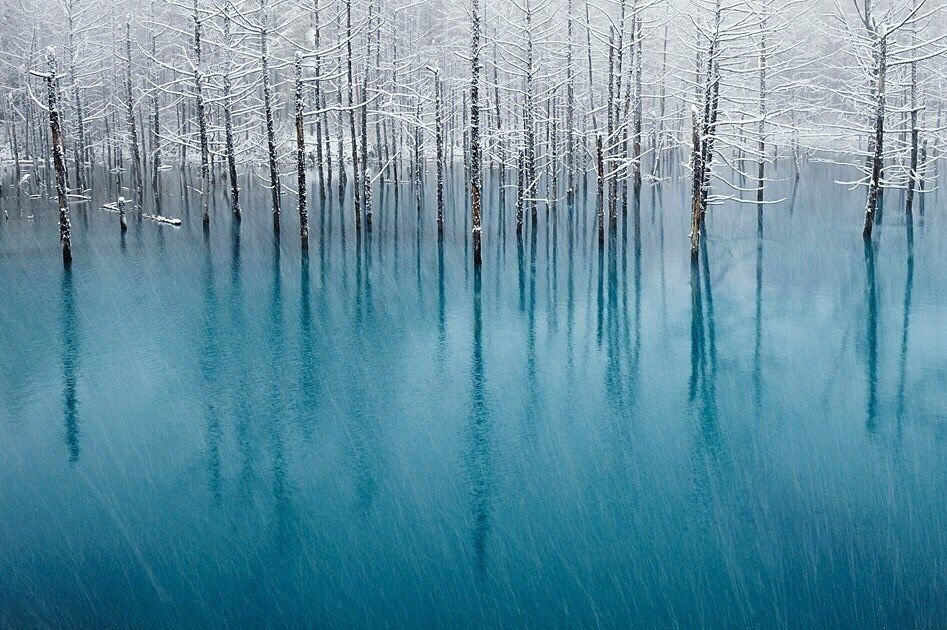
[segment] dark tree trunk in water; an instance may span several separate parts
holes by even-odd
[[[120,227],[120,231],[123,233],[127,231],[127,222],[125,209],[126,201],[124,197],[120,196],[117,201],[117,206],[119,214]]]
[[[871,173],[863,233],[863,239],[871,239],[874,219],[880,193],[882,168],[884,132],[885,106],[886,57],[887,51],[887,41],[885,37],[877,37],[876,42],[877,49],[876,56],[877,67],[876,72],[877,83],[875,96],[876,100],[875,111],[873,148],[871,160]]]
[[[266,125],[268,156],[270,175],[270,184],[272,199],[272,206],[274,229],[278,230],[280,217],[280,206],[281,192],[277,161],[277,153],[274,120],[272,108],[272,98],[269,71],[268,28],[268,11],[267,0],[261,0],[260,50],[264,105],[264,110]]]
[[[353,54],[352,45],[352,27],[351,0],[346,0],[346,26],[347,82],[351,148],[351,154],[353,174],[353,196],[356,232],[361,229],[361,197],[356,130],[354,98]]]
[[[596,135],[596,157],[597,179],[597,213],[598,241],[600,246],[604,246],[604,191],[605,176],[602,140],[601,135]]]
[[[152,160],[152,185],[155,204],[155,213],[161,215],[160,182],[161,156],[160,119],[160,109],[158,83],[158,74],[154,63],[157,58],[157,38],[156,31],[153,31],[151,37],[151,81],[152,85],[151,92],[152,115],[151,124],[152,128],[151,145],[153,155]],[[150,16],[153,29],[155,21],[154,15],[155,0],[150,3]]]
[[[520,148],[517,161],[517,184],[516,207],[516,233],[518,237],[522,236],[523,221],[524,213],[525,181],[525,150]]]
[[[690,235],[692,260],[696,262],[700,244],[700,235],[703,211],[702,206],[703,172],[700,130],[700,126],[696,109],[692,113],[692,150],[691,163],[693,176],[692,187],[691,230]]]
[[[758,147],[759,154],[758,158],[757,189],[757,202],[761,203],[764,199],[765,157],[766,146],[765,142],[766,120],[767,111],[766,106],[767,73],[766,34],[766,23],[768,15],[763,17],[761,37],[760,42],[759,65],[760,78],[759,111],[760,116],[758,134],[759,132]]]
[[[142,190],[142,166],[138,135],[135,119],[132,89],[131,46],[130,23],[126,23],[125,49],[126,55],[125,91],[127,120],[131,153],[134,172],[133,177],[135,184],[136,203],[140,203]]]
[[[422,114],[420,100],[418,100],[416,107],[416,120],[419,121],[415,126],[414,133],[414,145],[415,169],[414,176],[415,182],[416,208],[419,221],[421,216],[423,192],[423,176],[424,164],[422,128],[420,124]]]
[[[64,265],[69,266],[72,260],[71,239],[71,227],[67,197],[66,170],[60,119],[58,93],[57,63],[54,49],[50,47],[47,51],[47,72],[46,76],[50,131],[54,166],[56,174],[56,186],[59,209],[59,228],[63,259]]]
[[[223,10],[223,24],[226,61],[223,76],[223,100],[225,135],[225,148],[230,186],[232,213],[237,220],[241,220],[241,210],[239,198],[240,190],[237,177],[236,160],[234,142],[232,111],[232,63],[231,59],[233,42],[230,16],[228,10],[229,5],[225,4]]]
[[[201,36],[201,24],[199,8],[199,0],[195,0],[194,5],[194,75],[196,99],[198,127],[201,155],[201,186],[202,222],[205,229],[209,226],[209,197],[210,193],[209,186],[209,152],[205,105],[203,90],[204,79],[201,68],[202,53]]]
[[[20,197],[21,165],[18,139],[16,127],[15,112],[13,105],[14,101],[12,93],[8,95],[8,101],[10,105],[11,116],[15,116],[11,120],[10,124],[11,134],[11,140],[14,164],[14,171],[15,181],[14,185],[17,198]],[[27,118],[26,128],[29,129],[31,121]]]
[[[361,116],[361,143],[360,150],[362,186],[362,204],[364,209],[366,229],[370,231],[372,226],[372,210],[371,181],[370,166],[368,162],[368,121],[367,117],[368,67],[366,62],[365,73],[363,77],[361,98],[362,104],[360,108]]]
[[[319,50],[321,45],[320,28],[320,11],[319,0],[314,0],[313,11],[313,42],[315,51],[314,68],[314,95],[315,109],[319,110],[322,106],[321,79],[321,58]],[[324,202],[326,194],[326,168],[324,164],[323,143],[323,134],[328,135],[328,128],[322,124],[323,117],[317,114],[315,122],[316,132],[316,164],[319,186],[320,200]],[[328,165],[328,172],[331,173],[331,165]]]
[[[305,152],[305,141],[303,107],[302,59],[300,53],[296,52],[294,61],[295,77],[294,105],[295,109],[296,153],[298,206],[299,211],[301,244],[303,250],[308,250],[309,227],[308,223],[307,202]]]
[[[910,135],[911,139],[910,160],[910,168],[906,198],[906,214],[911,215],[913,208],[913,202],[918,179],[918,144],[919,140],[917,94],[917,61],[912,61],[910,65]],[[912,29],[912,44],[916,44],[916,31]]]
[[[439,235],[443,232],[444,216],[444,162],[445,158],[444,151],[444,135],[442,105],[442,88],[439,76],[439,72],[435,69],[434,74],[435,108],[435,122],[437,165],[437,181],[436,185],[437,205],[437,226]]]

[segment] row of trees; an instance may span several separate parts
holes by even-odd
[[[203,223],[210,228],[210,187],[225,181],[234,218],[241,218],[240,178],[270,188],[275,230],[288,194],[296,198],[303,246],[308,243],[307,170],[312,176],[310,198],[352,195],[355,229],[372,228],[373,190],[413,188],[420,214],[425,171],[436,172],[437,223],[442,230],[445,172],[461,166],[469,195],[475,264],[480,263],[483,192],[489,175],[503,202],[514,196],[516,233],[536,224],[539,207],[551,211],[585,193],[595,177],[600,241],[644,183],[684,177],[691,182],[692,250],[696,257],[707,206],[729,199],[766,204],[773,162],[783,156],[798,165],[806,154],[852,167],[849,183],[867,188],[864,236],[869,239],[880,195],[889,187],[905,188],[909,213],[944,147],[941,117],[947,28],[943,0],[856,0],[850,7],[817,0],[467,0],[148,0],[118,4],[96,0],[21,0],[4,8],[0,55],[8,96],[0,110],[18,193],[58,193],[67,255],[69,201],[89,194],[91,168],[102,165],[121,179],[139,205],[149,193],[161,212],[161,173],[171,168],[199,167]],[[285,185],[294,170],[296,186]]]

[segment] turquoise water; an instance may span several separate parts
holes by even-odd
[[[502,212],[494,188],[486,203],[483,272],[472,270],[460,173],[451,183],[445,237],[437,240],[432,199],[425,199],[420,230],[412,189],[376,194],[374,230],[356,239],[350,205],[314,202],[310,253],[301,256],[294,197],[286,195],[281,239],[274,238],[267,191],[255,181],[244,185],[244,221],[234,225],[220,184],[206,235],[196,197],[181,201],[182,174],[165,172],[164,213],[184,220],[180,229],[130,217],[127,235],[99,204],[118,195],[101,182],[92,208],[73,210],[74,265],[63,271],[53,203],[15,199],[5,185],[0,226],[0,626],[63,625],[574,626],[942,626],[947,610],[947,196],[934,192],[907,223],[900,194],[889,191],[872,246],[861,242],[862,194],[831,183],[839,174],[813,164],[796,186],[784,164],[772,206],[726,204],[708,213],[706,249],[698,265],[690,265],[685,183],[643,188],[600,251],[594,233],[594,200],[539,210],[538,226],[516,240],[511,196]]]

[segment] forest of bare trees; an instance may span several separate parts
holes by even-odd
[[[705,213],[714,204],[733,199],[756,206],[777,201],[769,192],[775,160],[791,163],[796,177],[804,160],[846,165],[839,183],[865,190],[864,238],[870,238],[879,200],[887,188],[904,189],[907,214],[933,189],[947,142],[943,112],[947,71],[947,11],[943,0],[475,0],[135,0],[119,3],[90,0],[13,0],[0,8],[0,75],[5,93],[0,109],[4,133],[3,160],[9,180],[1,195],[47,197],[58,202],[64,260],[71,258],[69,210],[84,203],[92,190],[92,169],[106,169],[138,210],[148,197],[161,215],[162,181],[174,169],[196,168],[200,178],[190,191],[200,202],[205,229],[213,229],[210,188],[225,189],[235,219],[241,218],[241,189],[258,185],[269,189],[274,229],[279,231],[281,212],[298,211],[303,248],[309,242],[308,206],[351,195],[356,230],[371,229],[375,195],[382,189],[416,200],[417,210],[443,229],[445,179],[456,170],[468,194],[474,264],[480,264],[484,191],[495,187],[512,211],[491,215],[490,220],[509,220],[519,235],[552,212],[575,211],[578,196],[595,195],[599,240],[644,186],[682,180],[691,194],[691,254],[697,256]]]

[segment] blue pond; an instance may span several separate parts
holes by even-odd
[[[54,203],[3,193],[0,226],[0,625],[105,626],[550,626],[942,627],[947,611],[947,191],[932,192],[908,220],[900,193],[889,191],[870,247],[860,239],[864,196],[832,182],[844,174],[813,163],[795,184],[789,165],[780,164],[770,205],[728,203],[708,211],[706,245],[696,266],[689,260],[687,183],[645,186],[598,248],[593,180],[573,206],[539,207],[535,226],[516,239],[512,193],[501,206],[496,187],[488,185],[482,271],[473,270],[462,173],[453,174],[443,240],[438,238],[430,195],[419,214],[411,186],[375,192],[374,227],[356,236],[350,199],[310,191],[312,232],[308,257],[300,251],[294,196],[286,194],[280,237],[275,239],[267,191],[256,178],[244,183],[244,221],[233,221],[220,179],[206,234],[190,174],[164,172],[163,212],[183,220],[181,228],[158,225],[130,211],[127,235],[101,206],[119,193],[100,176],[93,203],[73,207],[73,266],[62,269]]]

